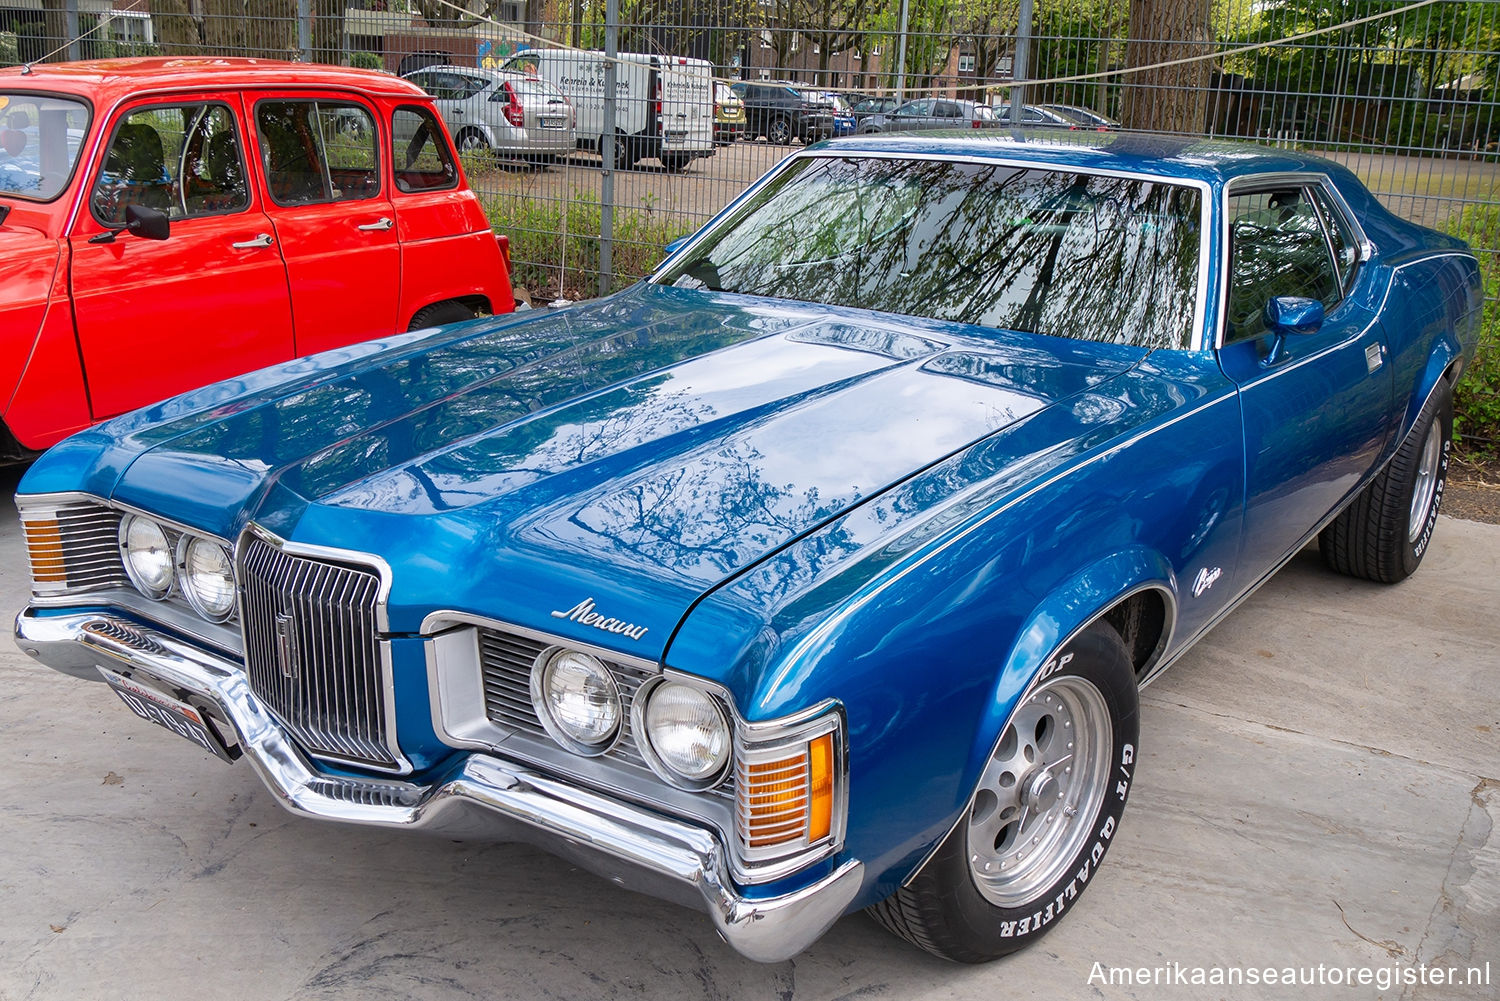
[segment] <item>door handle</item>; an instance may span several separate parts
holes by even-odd
[[[380,231],[385,231],[391,229],[394,224],[392,219],[388,217],[380,217],[378,220],[372,223],[361,224],[357,226],[358,230],[367,232]]]
[[[251,249],[266,248],[272,246],[274,241],[270,234],[265,233],[261,233],[252,239],[233,243],[230,245],[234,249]]]

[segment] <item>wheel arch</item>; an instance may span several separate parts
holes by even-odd
[[[474,311],[476,315],[494,313],[489,297],[481,293],[471,293],[469,294],[451,294],[434,296],[415,303],[405,315],[401,330],[410,331],[413,319],[426,308],[450,302],[458,303]]]
[[[1092,563],[1065,580],[1034,608],[1017,635],[996,677],[985,711],[981,716],[963,773],[962,788],[972,789],[1019,702],[1046,667],[1071,640],[1093,624],[1103,621],[1120,634],[1132,661],[1137,681],[1146,677],[1170,645],[1177,618],[1176,579],[1170,563],[1159,553],[1140,548],[1120,552]]]
[[[1090,565],[1059,586],[1036,608],[1020,632],[996,678],[993,692],[975,733],[972,748],[958,786],[967,793],[940,836],[932,840],[897,884],[886,883],[889,890],[909,884],[927,865],[971,808],[985,763],[994,752],[1014,714],[1030,690],[1074,638],[1101,621],[1119,632],[1131,657],[1137,682],[1146,677],[1169,647],[1176,625],[1177,601],[1170,564],[1158,554],[1142,549],[1119,553]],[[1118,586],[1107,596],[1102,595],[1095,579],[1101,574],[1112,576]]]

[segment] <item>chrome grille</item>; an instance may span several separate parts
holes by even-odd
[[[518,736],[506,742],[506,748],[515,749],[513,741],[528,738],[551,745],[552,741],[537,716],[530,694],[530,674],[537,657],[553,644],[490,628],[481,628],[478,632],[487,716],[495,724],[518,732]],[[655,676],[653,672],[604,659],[605,665],[613,676],[622,699],[623,734],[603,757],[629,765],[654,776],[638,748],[631,726],[631,709],[635,695],[643,683]],[[734,785],[732,779],[714,789],[711,794],[732,798]]]
[[[239,567],[246,650],[246,668],[251,688],[303,746],[315,755],[387,768],[401,764],[388,746],[387,677],[378,635],[377,608],[381,580],[372,570],[291,554],[252,536],[241,549]]]

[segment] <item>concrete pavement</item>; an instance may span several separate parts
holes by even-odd
[[[526,846],[468,844],[304,821],[282,812],[246,764],[226,767],[179,738],[134,718],[107,689],[55,675],[0,641],[0,1001],[120,999],[793,998],[1500,998],[1500,538],[1500,527],[1444,519],[1422,570],[1393,589],[1334,577],[1307,551],[1143,695],[1142,754],[1121,833],[1094,885],[1055,932],[1025,953],[978,969],[941,963],[888,936],[864,915],[849,916],[796,961],[763,967],[733,954],[701,915],[619,890]],[[28,583],[8,472],[0,476],[0,610],[9,618],[25,601]],[[1192,985],[1195,967],[1207,979],[1247,968],[1322,977],[1321,986]],[[1403,977],[1434,976],[1420,964],[1489,968],[1488,985],[1402,984]],[[1334,984],[1332,973],[1364,969],[1369,984]]]

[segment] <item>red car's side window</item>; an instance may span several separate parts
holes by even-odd
[[[381,190],[376,127],[370,112],[360,104],[315,100],[267,100],[256,105],[255,117],[270,196],[275,203],[286,206],[360,200],[378,196]]]
[[[430,110],[418,107],[404,106],[394,111],[392,132],[395,185],[402,192],[430,191],[455,188],[458,184],[458,174],[443,126]]]
[[[124,226],[125,208],[132,203],[159,210],[175,220],[245,210],[249,203],[242,144],[232,112],[225,105],[204,103],[180,105],[156,105],[131,111],[118,122],[90,196],[91,209],[98,220],[108,226]]]

